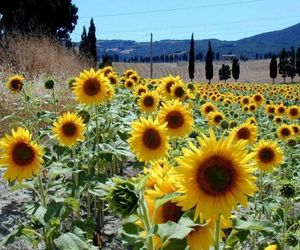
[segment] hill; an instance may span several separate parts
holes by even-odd
[[[211,41],[214,52],[219,54],[219,55],[231,53],[238,56],[243,55],[250,59],[254,59],[257,54],[264,56],[267,53],[278,54],[282,48],[289,49],[291,46],[300,47],[300,23],[281,30],[264,33],[234,41],[229,41],[214,39],[195,40],[195,49],[196,53],[202,52],[204,55],[208,45],[208,40]],[[136,56],[138,57],[143,56],[149,56],[150,46],[150,42],[138,42],[130,40],[98,40],[97,44],[98,46],[98,54],[101,55],[107,54],[113,56],[117,55],[121,58],[128,58]],[[187,53],[189,49],[189,39],[185,40],[161,40],[153,43],[153,55],[156,56],[176,54],[178,55]]]

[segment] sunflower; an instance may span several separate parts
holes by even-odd
[[[144,93],[148,91],[148,88],[146,86],[142,85],[138,85],[135,89],[134,94],[137,98],[138,97],[142,95]]]
[[[259,169],[263,171],[270,171],[282,164],[284,160],[284,154],[282,150],[275,141],[269,141],[261,140],[256,146],[254,150],[255,154],[254,156],[254,160]]]
[[[159,160],[151,162],[150,168],[144,168],[143,172],[148,175],[148,178],[145,184],[145,187],[148,189],[153,189],[158,180],[162,178],[163,179],[168,173],[171,168],[167,160],[166,159],[162,159],[160,160]]]
[[[290,125],[292,128],[295,136],[299,136],[300,134],[300,125],[298,124],[292,124]]]
[[[264,248],[264,250],[277,250],[278,248],[276,244],[271,244],[273,245],[270,245]]]
[[[214,231],[215,227],[213,222],[210,219],[210,221],[202,225],[197,226],[193,228],[193,231],[188,234],[187,239],[187,243],[190,248],[190,250],[209,250],[211,245],[213,245],[214,241]]]
[[[282,124],[277,130],[276,135],[277,133],[278,138],[280,138],[282,140],[286,141],[292,138],[293,134],[293,130],[290,125]]]
[[[258,106],[259,106],[264,102],[264,98],[263,95],[262,95],[258,93],[259,94],[254,94],[256,95],[252,96],[252,101]]]
[[[294,106],[289,107],[287,111],[287,114],[290,119],[296,119],[300,117],[300,108],[298,106],[294,105]]]
[[[279,106],[275,106],[275,115],[279,116],[283,116],[284,115],[286,111],[286,107],[283,105],[277,105]]]
[[[277,124],[281,124],[282,122],[282,117],[280,116],[275,116],[273,120],[273,122]]]
[[[214,112],[210,112],[207,117],[208,121],[211,126],[216,126],[220,124],[225,118],[224,114],[220,112],[216,111]]]
[[[169,138],[167,134],[167,124],[159,124],[158,120],[153,121],[150,117],[148,120],[143,117],[141,117],[139,121],[134,121],[131,126],[132,128],[131,132],[129,133],[131,136],[128,140],[129,145],[132,151],[136,154],[137,158],[141,161],[149,161],[159,159],[164,157],[168,155],[167,151],[169,150],[170,146],[168,142]]]
[[[265,112],[268,114],[275,114],[275,106],[270,104],[268,105],[266,105],[265,108]]]
[[[255,112],[257,109],[257,105],[254,103],[250,103],[248,107],[249,107],[249,111],[251,112]]]
[[[246,96],[242,97],[241,101],[241,105],[244,106],[245,105],[249,105],[251,101],[251,98],[249,96]]]
[[[110,82],[110,84],[115,85],[117,84],[119,80],[117,75],[115,73],[111,72],[107,75],[106,74],[106,79],[107,77]]]
[[[195,207],[195,219],[201,216],[204,219],[216,218],[220,212],[225,218],[229,218],[232,208],[236,207],[238,202],[245,206],[247,205],[247,195],[253,195],[256,189],[255,182],[256,178],[250,173],[254,171],[250,162],[248,161],[252,160],[253,154],[248,153],[244,150],[247,143],[246,141],[241,140],[234,143],[234,137],[230,136],[217,141],[214,133],[211,128],[209,138],[202,134],[202,137],[197,139],[200,145],[200,149],[190,143],[191,149],[183,148],[183,156],[175,159],[179,165],[176,169],[178,176],[178,181],[179,191],[183,195],[176,198],[178,205],[183,207],[183,212]]]
[[[23,86],[24,82],[24,78],[20,75],[14,75],[10,77],[7,83],[7,87],[14,93],[16,94],[16,93],[20,92]]]
[[[201,104],[200,110],[203,115],[206,116],[211,112],[213,112],[217,111],[217,107],[212,103],[210,102],[208,102],[206,103],[202,105]]]
[[[58,141],[60,145],[65,146],[71,147],[75,145],[78,141],[82,141],[84,138],[84,131],[85,127],[83,119],[75,113],[73,113],[67,112],[58,117],[57,122],[56,120],[53,124],[53,129],[52,129],[54,136]]]
[[[107,99],[107,93],[110,88],[110,84],[108,79],[101,74],[99,70],[95,72],[93,68],[89,71],[85,70],[79,74],[81,75],[75,79],[75,82],[72,89],[76,97],[77,101],[81,102],[79,103],[90,105],[95,104],[99,104],[105,102]]]
[[[107,66],[103,68],[99,71],[106,77],[110,74],[113,73],[113,68],[111,66]]]
[[[176,99],[183,100],[185,97],[187,93],[186,89],[185,88],[184,83],[181,81],[179,81],[172,85],[171,90],[171,96]]]
[[[188,108],[186,104],[185,107],[182,103],[177,100],[167,105],[163,103],[163,107],[159,110],[158,118],[159,122],[163,124],[163,123],[167,122],[168,134],[168,135],[172,137],[174,136],[183,137],[187,135],[192,131],[193,123],[193,118],[191,114],[188,110]]]
[[[163,77],[162,82],[160,86],[160,89],[164,97],[171,97],[171,87],[176,83],[181,81],[179,76],[175,77],[171,76],[165,78],[164,79]]]
[[[135,70],[129,69],[124,72],[124,76],[125,78],[129,78],[131,76],[129,75],[136,74],[137,74]]]
[[[178,222],[182,214],[181,207],[176,205],[176,203],[169,201],[165,203],[159,207],[155,210],[155,203],[156,199],[168,194],[172,193],[177,191],[177,189],[170,177],[166,176],[164,179],[160,179],[155,186],[154,189],[146,190],[145,195],[145,200],[148,208],[149,214],[150,219],[153,224],[161,224],[169,222],[167,221],[172,221],[176,223]]]
[[[257,135],[257,129],[256,125],[248,123],[245,123],[236,128],[231,132],[232,136],[234,136],[235,140],[245,140],[249,143],[252,143],[256,141]]]
[[[140,78],[137,73],[134,73],[130,75],[129,78],[135,82],[135,84],[138,84],[140,80]]]
[[[12,129],[12,135],[5,135],[0,141],[0,150],[1,154],[0,161],[0,166],[6,166],[7,170],[4,175],[4,178],[9,181],[13,181],[17,179],[20,183],[24,179],[30,179],[34,175],[39,173],[40,166],[43,162],[42,156],[43,152],[42,148],[36,143],[32,141],[32,136],[29,131],[23,128],[18,127],[16,131]]]
[[[159,98],[156,92],[154,91],[148,91],[144,93],[143,93],[138,101],[138,104],[141,110],[145,112],[154,112],[157,108],[159,104]]]
[[[132,79],[128,78],[129,79],[126,79],[124,84],[125,88],[130,89],[134,89],[135,83]]]

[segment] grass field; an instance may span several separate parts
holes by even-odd
[[[271,82],[272,80],[269,76],[269,67],[270,59],[266,60],[252,60],[244,62],[240,62],[240,79],[237,81],[244,82],[261,82],[259,83]],[[188,62],[180,62],[178,63],[154,63],[153,68],[153,77],[157,78],[166,76],[170,74],[173,75],[178,75],[182,77],[185,81],[189,81],[188,70]],[[113,65],[118,72],[121,73],[130,68],[135,69],[143,77],[150,77],[150,64],[146,63],[114,63]],[[205,82],[205,63],[195,63],[195,81]],[[231,63],[227,61],[219,61],[214,63],[214,77],[212,82],[219,82],[218,71],[223,63],[231,65]],[[283,82],[283,78],[279,75],[277,76],[276,83]],[[295,77],[294,81],[300,81],[299,77]],[[290,82],[290,78],[286,78],[286,82]],[[228,82],[235,82],[231,78]]]

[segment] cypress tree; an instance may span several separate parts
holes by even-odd
[[[279,74],[283,77],[284,81],[285,84],[285,79],[287,75],[287,71],[288,57],[287,53],[285,49],[282,49],[280,56],[279,63]]]
[[[275,79],[277,76],[277,71],[278,69],[276,56],[274,55],[273,55],[270,62],[269,70],[270,74],[270,78],[272,78],[273,82],[274,85]]]
[[[234,58],[232,64],[232,75],[236,82],[239,78],[240,73],[240,69],[239,60],[237,58]]]
[[[79,47],[79,54],[85,57],[87,57],[89,53],[88,41],[87,34],[85,26],[83,26],[83,31],[81,37],[81,39]]]
[[[206,78],[209,82],[210,84],[212,77],[213,79],[213,55],[210,41],[209,40],[208,50],[206,54],[206,61],[205,68],[206,74]]]
[[[299,77],[300,75],[300,48],[297,48],[296,57],[296,71]]]
[[[92,17],[91,19],[88,34],[87,39],[88,37],[88,41],[89,53],[90,55],[94,61],[95,63],[97,60],[97,48],[96,41],[97,43],[96,34],[96,28]]]
[[[189,69],[189,76],[191,80],[192,82],[194,78],[195,65],[195,61],[194,46],[194,37],[192,32],[192,35],[190,43],[189,60],[188,71]]]

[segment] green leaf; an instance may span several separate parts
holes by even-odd
[[[10,244],[14,242],[16,237],[18,237],[22,235],[22,231],[24,227],[25,226],[22,225],[18,226],[18,228],[14,229],[11,233],[5,236],[0,242],[0,249],[1,249],[5,246]]]
[[[62,209],[63,203],[61,202],[56,202],[54,201],[47,206],[47,210],[44,216],[44,220],[46,223],[50,221],[49,220],[53,217],[58,217],[60,213],[61,207]]]
[[[54,240],[55,244],[59,250],[82,250],[89,249],[89,247],[87,243],[85,242],[79,237],[75,234],[70,232],[68,233],[62,234],[60,237]]]
[[[171,239],[184,239],[193,229],[189,227],[183,226],[173,222],[170,221],[164,224],[159,224],[157,229],[157,233],[163,241],[164,243],[169,241]]]
[[[241,243],[246,240],[247,236],[251,233],[250,232],[249,230],[241,230],[239,231],[235,229],[233,229],[228,237],[226,241],[226,249],[235,249],[235,247],[238,243],[239,242]]]
[[[75,212],[78,212],[80,207],[80,204],[78,200],[72,197],[69,197],[65,199],[64,202],[65,204],[70,206]]]
[[[174,193],[170,193],[166,195],[159,197],[155,200],[155,210],[164,204],[172,200],[172,199],[181,195],[180,193],[172,192]]]
[[[270,233],[275,234],[280,226],[276,224],[269,222],[270,221],[256,220],[247,221],[236,219],[238,218],[233,218],[232,220],[233,224],[233,228],[239,230],[252,230],[257,231],[266,232]]]

